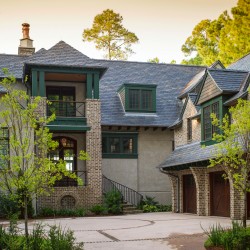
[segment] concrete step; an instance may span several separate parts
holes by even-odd
[[[143,211],[141,210],[135,209],[133,210],[123,210],[123,214],[136,214],[143,213]]]

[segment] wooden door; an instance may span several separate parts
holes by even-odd
[[[210,173],[210,186],[211,192],[210,191],[211,210],[211,215],[229,217],[230,215],[230,190],[229,181],[224,179],[222,176],[224,172],[213,172],[215,173]]]
[[[183,212],[188,213],[197,213],[197,209],[196,194],[196,186],[194,178],[192,174],[188,175],[184,175],[183,178]]]

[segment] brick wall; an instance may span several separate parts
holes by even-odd
[[[86,162],[87,180],[87,186],[75,187],[56,187],[52,193],[48,196],[39,197],[37,202],[38,210],[43,207],[50,207],[56,209],[62,208],[62,198],[66,196],[70,196],[74,202],[74,207],[81,207],[88,208],[96,204],[100,204],[102,201],[102,175],[101,164],[102,160],[101,151],[101,126],[100,101],[95,99],[86,99],[86,112],[87,122],[91,129],[91,130],[86,132],[86,150],[91,159]]]

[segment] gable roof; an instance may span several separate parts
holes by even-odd
[[[102,120],[102,125],[135,126],[163,126],[168,127],[178,118],[179,108],[177,97],[184,85],[199,72],[205,67],[168,64],[161,64],[121,61],[98,60],[94,60],[94,65],[98,65],[109,68],[100,81],[100,92]],[[117,90],[125,83],[146,84],[156,84],[156,114],[145,114],[129,112],[124,112],[120,99],[118,95]]]
[[[241,58],[235,62],[228,66],[228,69],[241,70],[247,71],[250,72],[250,53],[248,53],[248,54]]]
[[[235,92],[239,91],[239,89],[242,83],[243,83],[247,76],[247,72],[230,70],[224,70],[212,69],[208,69],[208,72],[215,82],[222,92]]]

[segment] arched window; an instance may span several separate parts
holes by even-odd
[[[77,161],[76,157],[77,153],[77,144],[76,140],[73,139],[68,137],[60,137],[62,136],[53,138],[53,140],[58,142],[58,148],[51,152],[50,152],[49,156],[51,160],[56,161],[57,161],[60,159],[64,160],[66,162],[66,166],[67,170],[72,171],[78,170],[77,169]]]

